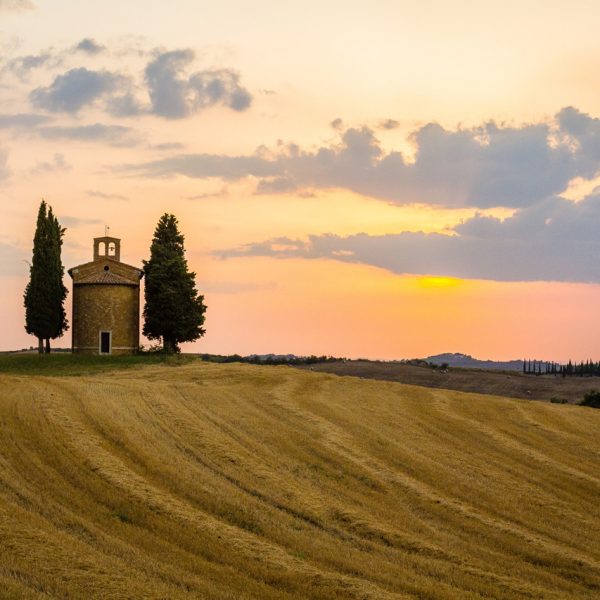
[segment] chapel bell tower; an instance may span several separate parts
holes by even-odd
[[[117,261],[120,261],[120,239],[107,236],[94,238],[94,262],[102,258],[110,258]]]

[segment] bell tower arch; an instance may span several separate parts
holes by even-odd
[[[105,258],[109,258],[120,262],[120,246],[121,240],[117,238],[106,236],[94,238],[94,261],[96,261]]]

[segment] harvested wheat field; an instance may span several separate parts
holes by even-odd
[[[153,366],[74,377],[0,376],[0,591],[3,598],[283,598],[430,599],[599,598],[600,590],[600,410],[515,400],[313,373],[290,368],[195,362],[179,367]]]

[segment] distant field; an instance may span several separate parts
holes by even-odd
[[[556,398],[564,399],[571,403],[579,403],[587,391],[600,390],[600,377],[566,377],[547,375],[539,376],[523,374],[519,372],[508,372],[492,370],[458,368],[452,367],[445,373],[438,369],[402,363],[354,360],[322,363],[298,367],[340,375],[399,382],[414,385],[518,398],[545,400]]]
[[[308,598],[393,599],[597,599],[600,595],[600,410],[574,406],[539,403],[408,386],[390,382],[344,378],[285,367],[193,362],[179,366],[152,365],[122,370],[105,370],[77,377],[32,375],[18,372],[0,374],[0,598],[130,598],[301,599]]]

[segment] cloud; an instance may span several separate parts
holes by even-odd
[[[50,86],[36,88],[30,94],[30,100],[34,106],[52,112],[76,113],[83,107],[90,104],[112,92],[122,84],[124,78],[116,74],[106,71],[92,71],[83,67],[70,70],[63,74],[56,77]]]
[[[145,163],[141,165],[128,165],[123,168],[126,170],[136,172],[146,176],[157,177],[167,177],[179,174],[194,178],[203,178],[218,177],[231,181],[250,175],[261,178],[277,176],[279,171],[277,164],[271,162],[258,155],[242,156],[231,156],[204,154],[182,154]]]
[[[592,117],[572,107],[567,107],[558,112],[557,119],[560,132],[577,145],[577,154],[580,158],[580,168],[582,177],[592,177],[597,173],[600,160],[600,119]]]
[[[134,129],[123,126],[97,123],[86,125],[62,126],[52,125],[52,117],[31,113],[18,113],[16,114],[0,114],[0,130],[5,129],[22,130],[34,135],[38,135],[43,138],[52,140],[59,139],[92,142],[103,142],[113,146],[134,146],[140,143],[142,137]]]
[[[211,177],[238,178],[249,176],[258,177],[257,193],[278,193],[316,189],[339,188],[402,205],[416,203],[454,207],[522,207],[532,205],[548,197],[562,193],[574,177],[593,178],[600,170],[600,121],[572,108],[565,108],[551,122],[502,127],[492,122],[468,129],[448,130],[437,124],[430,123],[414,131],[410,138],[415,147],[415,159],[409,162],[399,151],[385,152],[371,128],[358,127],[341,130],[337,141],[306,151],[294,143],[278,147],[273,153],[262,149],[251,155],[233,157],[205,154],[176,156],[139,165],[139,172],[149,176],[176,174],[199,178]],[[342,127],[336,118],[332,125]]]
[[[239,74],[229,69],[219,69],[199,71],[188,75],[186,71],[196,56],[191,49],[163,52],[148,64],[145,71],[145,78],[151,103],[151,112],[162,117],[173,119],[186,117],[204,108],[218,104],[226,106],[236,111],[244,111],[251,105],[252,95],[240,85]]]
[[[249,108],[253,99],[252,94],[242,85],[239,72],[228,68],[217,68],[194,70],[195,53],[191,48],[160,53],[135,50],[139,59],[145,59],[146,67],[135,74],[126,74],[117,68],[92,70],[80,65],[57,73],[57,68],[82,58],[82,54],[89,56],[103,56],[115,58],[119,53],[112,48],[110,54],[105,47],[92,38],[83,38],[75,45],[60,49],[50,48],[36,54],[7,58],[0,62],[0,76],[11,74],[26,84],[35,70],[51,74],[50,84],[39,86],[29,91],[29,100],[34,107],[53,113],[77,114],[83,109],[92,105],[116,117],[142,116],[151,114],[170,119],[184,118],[210,107],[223,106],[237,112],[243,112]]]
[[[152,146],[152,148],[159,151],[163,151],[180,150],[186,147],[184,144],[176,142],[167,142],[161,143]]]
[[[34,10],[35,6],[31,0],[0,0],[0,12],[20,12],[30,10]]]
[[[196,107],[203,107],[221,104],[230,108],[235,111],[244,111],[250,107],[252,100],[251,94],[244,88],[240,86],[239,79],[239,74],[229,69],[216,69],[201,72],[194,74],[190,79],[190,84],[196,93]]]
[[[47,50],[38,54],[21,56],[16,57],[8,61],[5,65],[2,70],[11,72],[22,81],[28,80],[30,74],[33,70],[44,68],[54,68],[63,63],[63,57],[55,54],[51,50]]]
[[[307,240],[279,238],[229,249],[214,253],[222,258],[252,256],[268,256],[280,258],[299,257],[309,259],[323,258],[340,261],[370,265],[400,274],[424,274],[472,279],[486,279],[502,281],[552,281],[600,283],[600,235],[600,190],[577,203],[558,197],[549,198],[535,205],[519,210],[511,217],[504,220],[478,215],[457,226],[451,235],[436,233],[410,232],[382,235],[369,235],[364,233],[348,236],[341,236],[330,234],[309,236]]]
[[[68,140],[90,142],[100,142],[119,147],[131,147],[139,144],[143,140],[138,132],[131,128],[125,126],[96,123],[84,125],[53,125],[51,117],[30,113],[19,113],[15,114],[0,114],[0,130],[5,129],[21,130],[33,135],[37,135],[44,139],[53,140]]]
[[[51,120],[48,116],[29,113],[19,113],[17,114],[0,114],[0,129],[34,129],[38,126],[48,122]]]
[[[330,127],[335,130],[340,132],[343,128],[343,121],[340,117],[336,118],[330,122]]]
[[[298,188],[297,182],[292,178],[284,176],[277,176],[267,179],[263,179],[258,182],[255,193],[258,194],[285,194],[295,192]]]
[[[216,257],[223,259],[245,257],[260,257],[289,258],[324,258],[313,252],[312,245],[312,240],[320,238],[317,236],[309,236],[309,241],[284,237],[278,237],[260,242],[254,242],[237,247],[218,250],[213,253]]]
[[[216,198],[222,198],[229,195],[229,191],[227,185],[218,190],[210,192],[206,192],[190,196],[186,196],[185,199],[190,200],[202,200]]]
[[[80,51],[91,55],[95,55],[101,53],[106,49],[105,46],[98,44],[94,39],[90,38],[83,38],[75,47],[75,51]]]
[[[0,147],[0,181],[9,177],[11,172],[7,165],[8,161],[8,156],[7,152]]]
[[[145,75],[151,101],[153,113],[170,118],[181,118],[187,116],[190,111],[189,102],[188,81],[180,74],[186,66],[194,60],[194,53],[190,50],[180,50],[161,54],[146,66]]]
[[[130,199],[125,196],[120,194],[112,193],[107,193],[102,191],[94,190],[88,190],[86,194],[90,197],[105,200],[112,200],[127,201]]]
[[[288,180],[296,181],[297,187],[346,188],[361,194],[402,204],[421,203],[458,207],[463,206],[491,207],[496,206],[519,207],[564,190],[569,180],[578,174],[572,153],[566,145],[551,147],[549,141],[549,129],[547,125],[527,125],[520,128],[501,128],[489,123],[477,129],[448,131],[436,124],[429,124],[413,133],[412,138],[416,148],[415,162],[408,162],[400,152],[385,153],[371,129],[365,127],[348,129],[344,131],[338,144],[306,152],[293,149],[278,159]]]
[[[85,219],[76,217],[68,216],[63,216],[60,220],[62,225],[72,228],[76,228],[80,226],[91,225],[95,225],[102,224],[104,221],[97,219]]]
[[[148,111],[132,92],[126,92],[119,95],[114,95],[108,98],[106,102],[106,109],[111,116],[122,117],[129,117],[143,114]]]
[[[392,119],[386,119],[384,120],[379,122],[378,126],[380,129],[387,130],[392,130],[398,128],[400,124],[399,121]]]
[[[40,127],[37,131],[43,138],[50,139],[63,139],[90,142],[100,141],[115,146],[123,147],[136,146],[140,141],[140,135],[132,129],[127,127],[115,125],[108,125],[96,123],[91,125],[71,126],[48,126]]]
[[[51,161],[42,161],[37,163],[35,167],[31,170],[31,174],[41,174],[55,172],[67,171],[71,169],[71,165],[67,163],[63,154],[59,153],[55,153]]]

